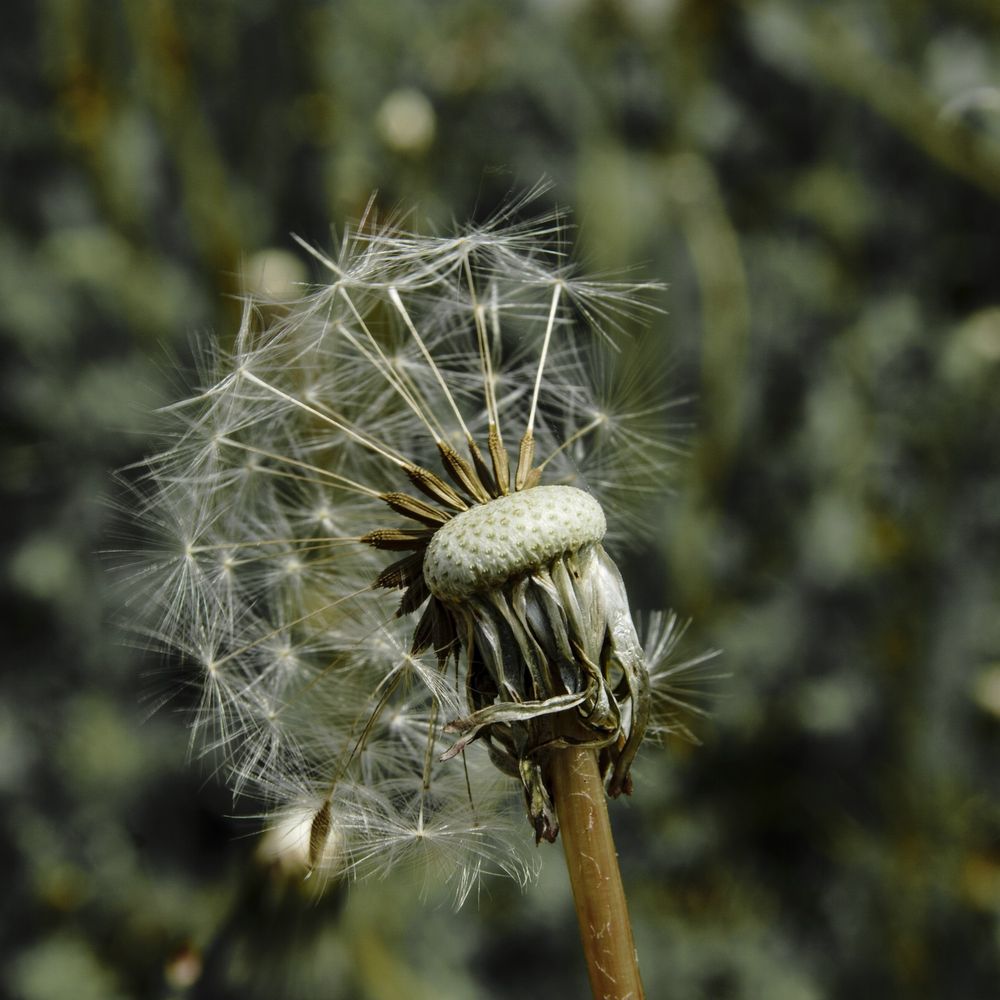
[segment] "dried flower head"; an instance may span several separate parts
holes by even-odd
[[[511,834],[510,793],[520,787],[537,840],[558,836],[546,760],[557,747],[594,746],[611,796],[630,791],[630,766],[650,720],[650,675],[670,676],[642,652],[619,571],[603,546],[608,523],[629,529],[662,487],[673,454],[665,403],[641,395],[641,371],[618,371],[612,349],[623,324],[648,307],[645,284],[582,278],[561,250],[562,223],[554,216],[518,223],[515,204],[484,224],[447,236],[421,236],[368,218],[342,237],[332,257],[312,250],[329,279],[292,303],[271,304],[264,324],[250,303],[231,352],[215,347],[204,360],[202,390],[167,411],[174,428],[172,445],[143,466],[141,514],[163,544],[145,563],[143,601],[156,607],[155,638],[196,665],[202,696],[194,727],[204,747],[219,752],[236,790],[261,794],[280,814],[309,818],[308,864],[316,868],[329,855],[346,871],[380,870],[406,856],[430,856],[464,896],[482,870],[499,870],[524,880],[531,866]],[[654,620],[646,648],[669,653],[673,618]]]

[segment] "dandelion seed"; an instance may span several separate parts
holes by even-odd
[[[666,405],[638,389],[645,371],[626,369],[624,396],[614,391],[614,346],[624,324],[648,309],[648,284],[580,278],[557,242],[564,225],[555,215],[521,223],[519,203],[453,237],[424,237],[368,217],[345,234],[333,255],[309,250],[328,271],[330,283],[269,305],[263,330],[248,306],[232,353],[208,352],[200,391],[166,411],[175,438],[133,485],[144,521],[162,541],[133,581],[158,617],[149,632],[198,668],[204,695],[193,725],[203,747],[219,755],[236,790],[261,796],[282,817],[306,869],[335,862],[343,872],[383,874],[398,862],[427,859],[463,900],[486,871],[528,879],[537,861],[511,836],[512,801],[521,796],[537,840],[554,841],[559,831],[553,758],[567,749],[592,750],[610,796],[631,791],[631,763],[644,736],[673,723],[649,720],[658,707],[674,714],[681,697],[655,695],[620,573],[605,547],[642,521],[675,453]],[[652,639],[653,680],[667,677],[673,625]]]

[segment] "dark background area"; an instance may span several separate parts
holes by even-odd
[[[144,415],[181,392],[174,366],[190,358],[192,338],[232,335],[241,309],[234,293],[317,276],[289,233],[321,245],[376,192],[380,207],[412,206],[419,226],[486,217],[510,193],[552,179],[542,203],[571,207],[582,256],[597,270],[638,265],[641,277],[669,282],[651,349],[670,354],[673,392],[687,397],[688,451],[655,532],[625,569],[635,604],[689,616],[688,649],[722,648],[708,719],[690,722],[702,743],[644,750],[633,799],[612,809],[650,998],[992,997],[1000,980],[1000,638],[998,595],[1000,480],[1000,9],[992,0],[720,3],[703,0],[364,2],[22,0],[6,4],[0,34],[0,486],[5,526],[0,574],[7,639],[0,693],[1,995],[31,1000],[137,997],[564,997],[586,990],[561,856],[549,850],[540,883],[525,892],[495,880],[457,916],[443,900],[423,902],[408,878],[330,888],[320,900],[261,859],[257,822],[233,819],[229,794],[189,761],[178,702],[153,712],[171,667],[128,641],[99,551],[119,548],[110,472],[156,447]]]

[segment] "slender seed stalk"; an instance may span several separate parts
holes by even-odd
[[[555,803],[594,1000],[641,1000],[645,997],[640,977],[630,921],[608,814],[605,793],[594,750],[574,748],[552,753],[550,764]]]

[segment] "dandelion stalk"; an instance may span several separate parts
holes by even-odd
[[[595,752],[585,748],[572,748],[553,753],[550,764],[555,804],[576,908],[584,954],[594,997],[600,1000],[640,1000],[644,997],[627,905],[609,819],[604,788]]]

